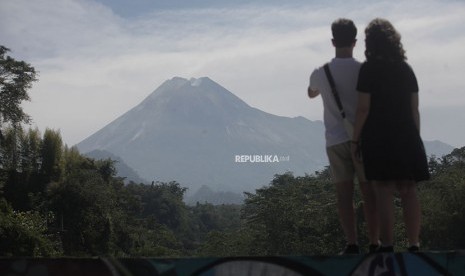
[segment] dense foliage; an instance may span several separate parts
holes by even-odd
[[[28,99],[27,90],[35,79],[35,70],[29,65],[5,56],[7,49],[0,47],[0,156],[0,256],[94,256],[109,255],[119,257],[231,256],[246,255],[297,255],[334,254],[342,248],[344,241],[336,213],[334,185],[330,182],[328,168],[310,175],[296,177],[291,172],[274,176],[270,183],[253,192],[245,193],[245,202],[240,205],[215,205],[199,202],[191,206],[184,204],[185,188],[175,182],[164,183],[154,182],[150,185],[132,183],[125,185],[123,179],[117,177],[113,160],[96,160],[83,156],[76,149],[65,146],[58,131],[47,129],[43,134],[37,129],[24,129],[20,123],[29,119],[20,107],[21,101]],[[465,154],[465,146],[440,158],[430,157],[432,180],[418,185],[423,210],[422,249],[446,249],[465,248]],[[398,249],[405,248],[405,232],[401,217],[401,206],[396,199],[397,214],[396,237]],[[355,195],[361,244],[367,244],[360,194],[357,190]]]
[[[451,153],[440,158],[431,158],[430,163],[430,169],[432,173],[432,180],[420,186],[420,202],[423,203],[423,219],[422,242],[425,247],[435,250],[465,248],[465,178],[465,147],[454,149]]]
[[[0,252],[5,256],[19,255],[34,256],[91,256],[102,255],[125,256],[197,256],[333,254],[342,248],[344,241],[336,213],[334,185],[330,181],[327,169],[315,174],[297,177],[289,173],[278,175],[267,185],[251,193],[247,193],[243,205],[214,205],[207,203],[198,203],[192,206],[186,205],[183,200],[186,189],[178,183],[124,184],[123,179],[117,177],[112,160],[94,160],[82,155],[75,149],[63,145],[59,132],[47,129],[42,136],[37,129],[5,128],[1,151],[2,163],[1,172],[0,221]],[[433,177],[431,181],[419,184],[419,192],[423,209],[422,248],[445,249],[464,248],[465,214],[463,203],[465,199],[465,148],[460,148],[441,158],[431,158],[430,165]],[[396,226],[397,245],[401,251],[406,244],[400,204],[396,201],[398,219]],[[356,202],[361,244],[367,244],[362,209],[363,204],[356,190]]]

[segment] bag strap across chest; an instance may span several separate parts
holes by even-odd
[[[331,90],[334,97],[342,118],[346,118],[346,116],[343,108],[342,103],[339,96],[335,86],[334,80],[332,76],[331,72],[329,68],[329,64],[327,62],[324,66],[324,70],[328,80],[331,87]]]

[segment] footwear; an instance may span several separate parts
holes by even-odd
[[[360,254],[360,250],[358,245],[356,244],[347,244],[343,251],[338,254],[341,255],[353,255]]]
[[[380,245],[376,252],[377,253],[390,253],[394,252],[393,246],[384,246]]]
[[[371,254],[376,253],[380,247],[380,245],[378,244],[370,244],[368,249],[368,253]]]
[[[408,252],[414,253],[419,252],[419,246],[413,245],[407,248]]]

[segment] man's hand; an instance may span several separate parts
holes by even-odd
[[[360,142],[356,141],[351,141],[351,152],[353,160],[354,160],[359,163],[362,163],[362,159],[360,146]]]
[[[314,90],[309,87],[308,88],[307,90],[309,98],[314,98],[320,94],[318,90]]]

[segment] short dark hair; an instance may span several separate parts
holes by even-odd
[[[335,47],[350,47],[356,41],[357,29],[355,25],[352,20],[347,19],[343,18],[339,18],[332,23],[331,28]]]

